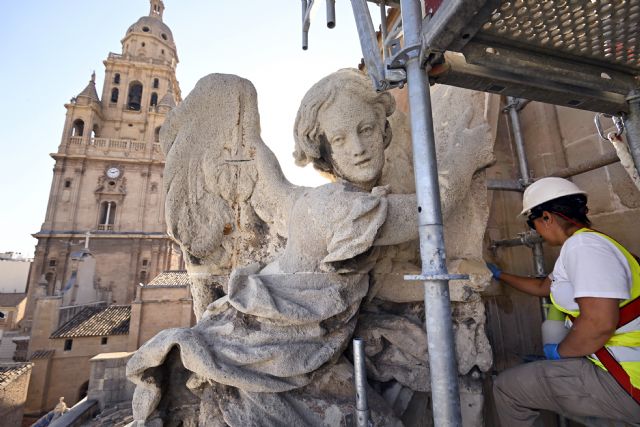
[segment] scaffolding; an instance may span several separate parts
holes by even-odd
[[[449,298],[448,281],[462,277],[447,274],[429,86],[438,83],[508,96],[513,121],[517,119],[517,104],[521,98],[601,113],[621,118],[625,125],[627,141],[636,169],[640,168],[640,0],[368,0],[380,6],[382,23],[380,47],[372,22],[367,0],[351,0],[365,64],[377,91],[408,85],[414,163],[417,193],[422,274],[405,279],[424,281],[426,319],[434,419],[435,426],[460,426],[461,420]],[[526,161],[523,150],[519,155],[521,174],[519,182],[490,182],[494,189],[521,191],[531,180],[525,167]],[[314,0],[303,0],[303,49],[307,47],[310,9]],[[568,176],[615,162],[613,158],[595,160],[574,170],[562,171]],[[536,272],[543,275],[539,243],[535,243]],[[401,8],[393,22],[387,22],[386,6]],[[332,22],[335,22],[334,1],[326,1]]]

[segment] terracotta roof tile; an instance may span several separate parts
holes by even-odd
[[[158,275],[145,286],[148,287],[185,287],[190,285],[190,280],[188,274],[185,270],[169,270],[163,272]]]
[[[45,359],[47,359],[51,357],[55,352],[55,350],[37,350],[31,355],[30,360]]]
[[[129,333],[129,326],[131,314],[131,306],[125,306],[113,305],[108,307],[88,307],[81,311],[51,334],[50,338],[68,338],[98,336],[125,335]]]
[[[32,368],[33,364],[31,363],[10,363],[8,364],[0,364],[0,389],[3,389],[17,378],[27,372]]]
[[[0,293],[0,307],[15,307],[26,298],[26,293]]]

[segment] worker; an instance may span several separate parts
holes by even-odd
[[[527,218],[527,222],[550,246],[562,246],[551,276],[542,279],[519,276],[503,272],[494,264],[487,264],[494,278],[528,294],[540,297],[550,297],[554,307],[566,315],[567,334],[561,342],[544,344],[545,360],[528,363],[506,370],[498,376],[494,383],[494,395],[497,413],[503,427],[533,426],[541,410],[549,410],[566,416],[593,417],[640,423],[640,286],[640,267],[637,259],[614,239],[591,228],[591,223],[587,216],[587,194],[573,183],[561,178],[543,178],[530,185],[524,193],[522,215]]]

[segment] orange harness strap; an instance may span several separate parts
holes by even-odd
[[[640,403],[640,389],[633,386],[629,376],[619,363],[610,353],[604,346],[595,352],[599,360],[618,383],[639,405]],[[620,309],[619,321],[617,327],[617,329],[627,324],[640,316],[640,296]],[[569,316],[573,322],[576,317]]]

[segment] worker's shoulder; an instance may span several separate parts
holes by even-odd
[[[611,250],[616,253],[620,251],[618,249],[611,241],[609,237],[597,232],[583,232],[581,233],[577,233],[571,236],[565,243],[563,249],[569,250],[571,249],[583,247],[590,247],[605,248]]]

